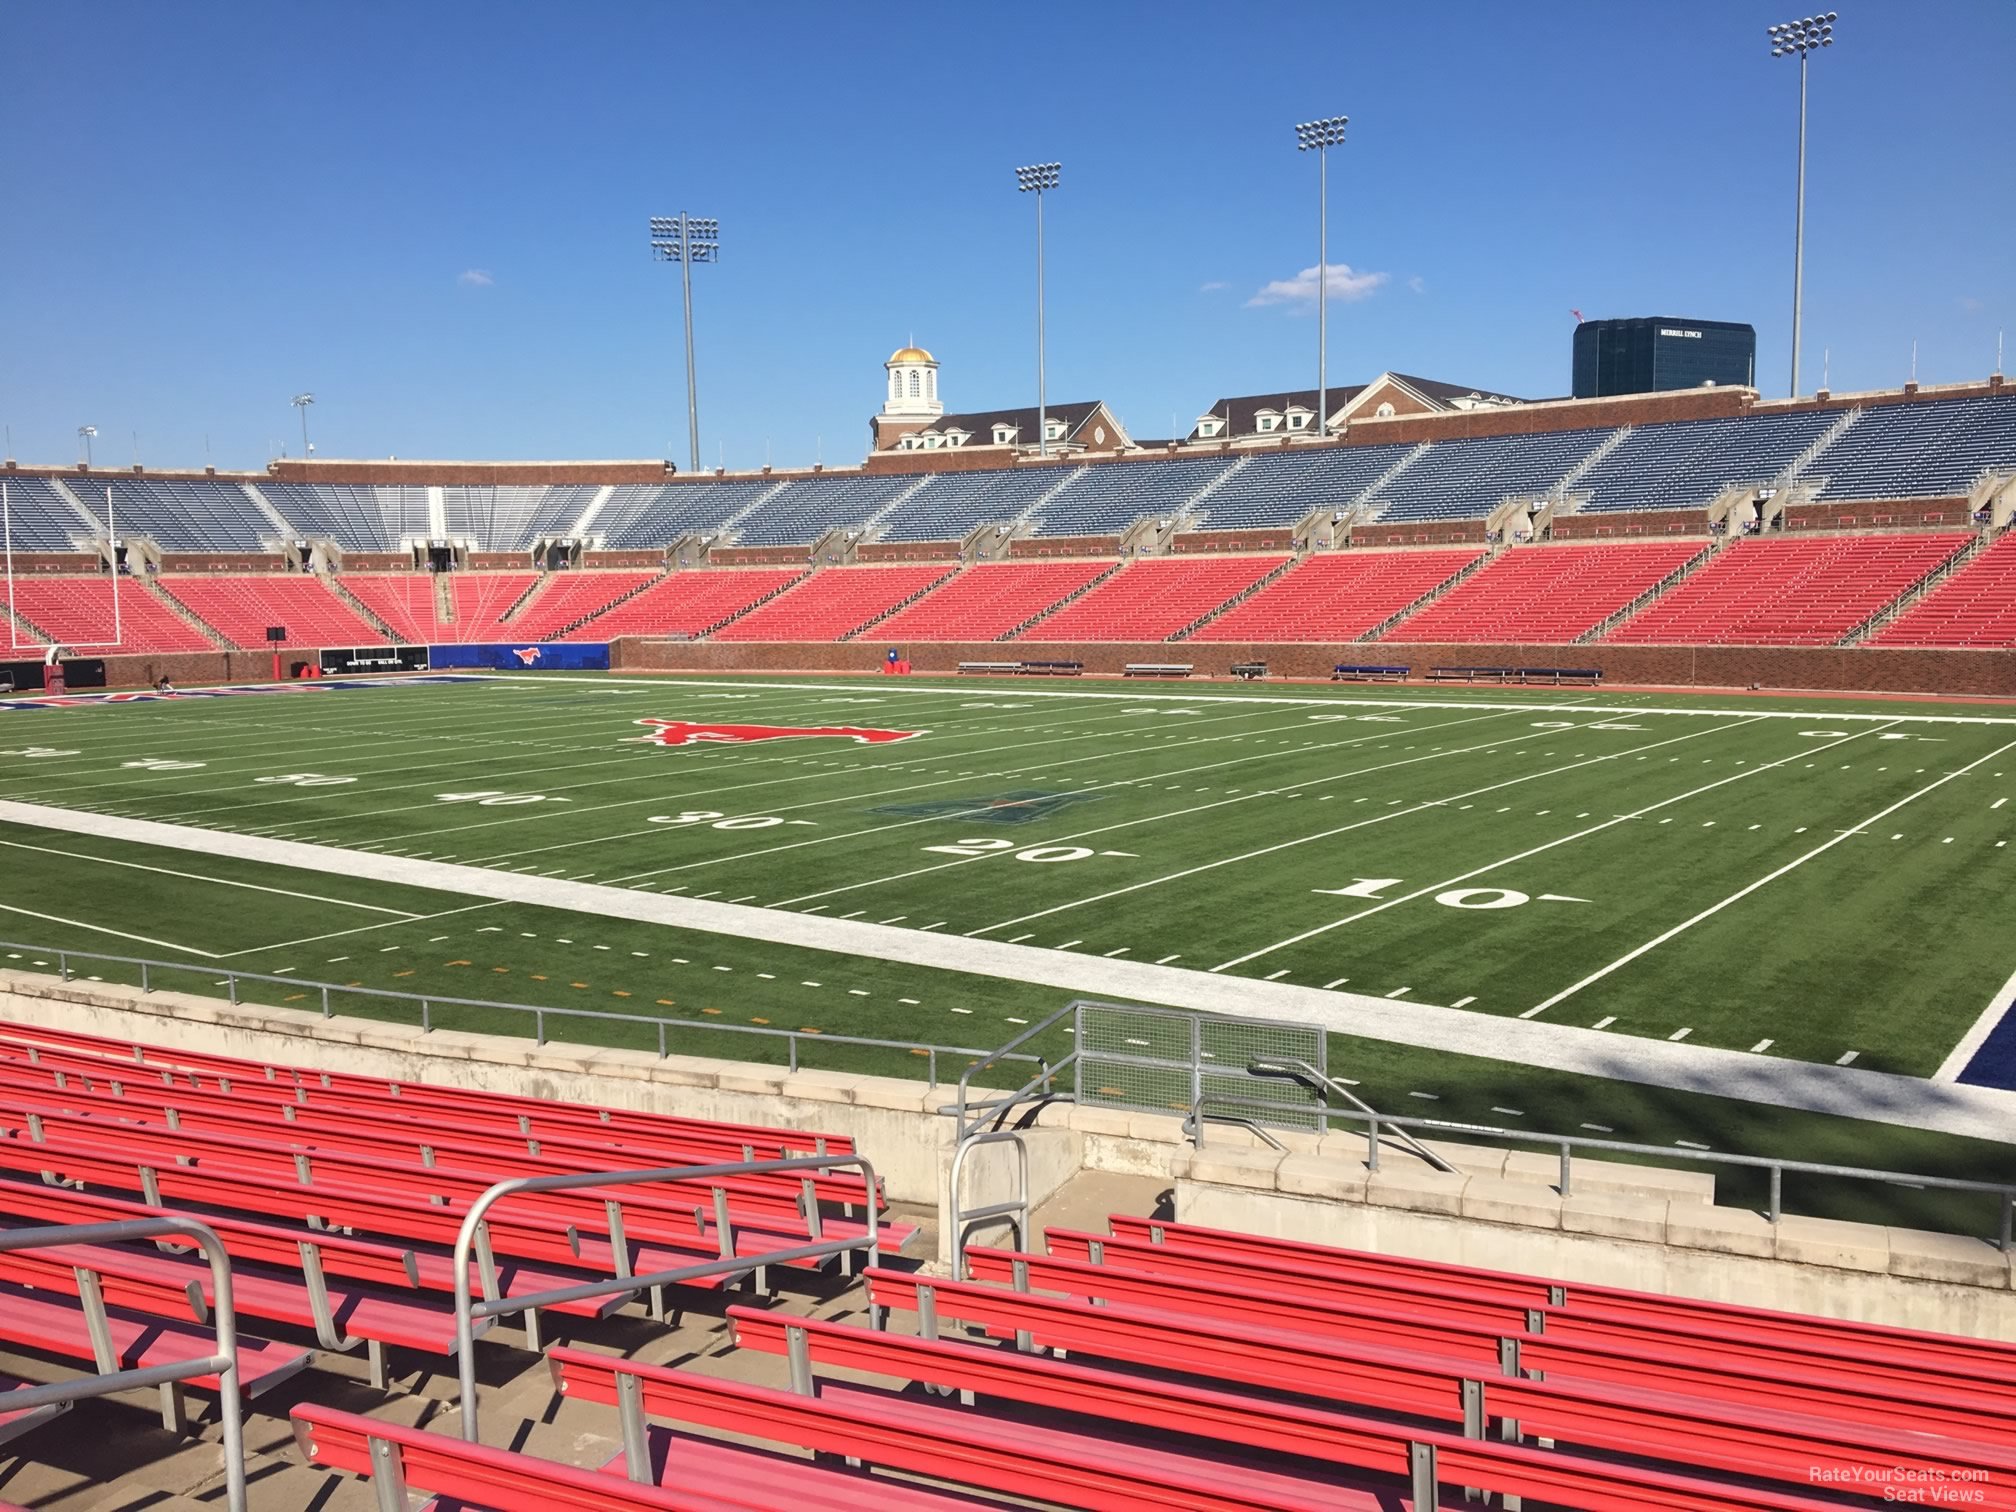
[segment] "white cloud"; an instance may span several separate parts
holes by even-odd
[[[1425,294],[1425,280],[1419,274],[1410,276],[1407,280],[1407,286],[1410,291],[1416,294]]]
[[[1199,293],[1210,293],[1224,290],[1229,286],[1227,282],[1222,280],[1211,280],[1203,283],[1199,289]]]
[[[1312,266],[1301,271],[1291,278],[1270,281],[1245,303],[1250,308],[1282,304],[1315,305],[1318,288],[1318,269]],[[1364,299],[1389,282],[1390,275],[1383,272],[1360,272],[1345,264],[1332,264],[1327,267],[1326,294],[1331,302],[1346,302]]]
[[[1958,300],[1959,306],[1963,312],[1970,314],[1979,314],[1985,310],[1986,304],[1982,299],[1972,296],[1961,296]]]
[[[458,283],[470,287],[485,288],[493,286],[495,282],[493,275],[487,270],[476,268],[465,269],[458,276]]]

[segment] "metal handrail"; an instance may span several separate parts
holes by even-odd
[[[1021,1038],[998,1050],[798,1031],[562,1007],[508,1003],[323,982],[294,976],[242,971],[213,964],[153,960],[1,940],[0,950],[29,952],[56,959],[60,981],[72,981],[71,961],[101,962],[140,967],[140,990],[152,993],[151,973],[162,970],[193,972],[222,979],[228,1003],[238,1005],[238,982],[260,982],[319,991],[322,1017],[333,1018],[332,993],[419,1005],[422,1032],[433,1032],[432,1009],[437,1006],[481,1008],[533,1015],[535,1045],[547,1044],[547,1017],[655,1026],[658,1058],[668,1058],[668,1029],[749,1035],[787,1041],[789,1072],[799,1071],[801,1041],[904,1051],[927,1056],[927,1086],[937,1088],[939,1056],[980,1057],[988,1065],[1007,1060],[1045,1066],[1042,1056],[1010,1053]],[[18,962],[0,969],[23,969]]]
[[[454,1246],[456,1330],[462,1438],[478,1444],[478,1390],[474,1360],[474,1325],[477,1318],[524,1310],[529,1320],[537,1308],[596,1297],[624,1295],[708,1276],[743,1274],[790,1261],[865,1251],[870,1266],[880,1264],[879,1182],[871,1162],[852,1154],[807,1156],[704,1165],[507,1179],[491,1186],[478,1197],[462,1221]],[[500,1200],[519,1194],[672,1181],[695,1182],[732,1176],[858,1168],[865,1182],[866,1235],[853,1239],[819,1240],[820,1224],[816,1204],[806,1214],[813,1243],[736,1257],[725,1222],[721,1227],[725,1252],[722,1258],[644,1275],[626,1274],[630,1262],[618,1203],[608,1201],[612,1262],[620,1273],[611,1279],[555,1288],[531,1294],[473,1300],[470,1283],[472,1251],[483,1256],[486,1291],[493,1291],[487,1235],[477,1251],[484,1214]],[[723,1189],[716,1187],[716,1215],[724,1212]]]
[[[1372,1150],[1369,1165],[1377,1170],[1377,1137],[1380,1124],[1391,1126],[1393,1121],[1385,1118],[1342,1083],[1305,1061],[1290,1059],[1275,1061],[1251,1061],[1248,1066],[1248,1074],[1256,1076],[1281,1076],[1300,1081],[1318,1091],[1327,1105],[1332,1094],[1342,1097],[1371,1120]],[[1454,1170],[1448,1163],[1402,1129],[1394,1129],[1395,1142],[1437,1170],[1446,1173]],[[1198,1143],[1202,1142],[1201,1121],[1204,1115],[1200,1107],[1195,1116],[1199,1119]]]
[[[978,1131],[961,1140],[954,1151],[948,1177],[948,1217],[953,1245],[953,1280],[968,1280],[966,1254],[969,1228],[1006,1218],[1014,1229],[1016,1249],[1026,1248],[1030,1213],[1030,1166],[1027,1144],[1018,1130]],[[1016,1152],[1016,1196],[970,1210],[963,1208],[961,1197],[961,1180],[968,1153],[979,1146],[1009,1142]]]
[[[168,1386],[201,1375],[217,1376],[228,1512],[247,1512],[248,1501],[231,1266],[229,1256],[215,1230],[196,1219],[175,1214],[143,1219],[0,1231],[0,1252],[52,1246],[120,1243],[170,1236],[191,1240],[204,1250],[212,1275],[211,1322],[217,1339],[215,1356],[134,1369],[118,1370],[105,1324],[102,1298],[94,1287],[83,1287],[83,1304],[99,1374],[88,1379],[29,1386],[10,1392],[5,1400],[9,1411],[26,1411],[40,1406],[84,1400],[148,1386]]]
[[[1020,1053],[1018,1047],[1045,1033],[1065,1018],[1075,1016],[1085,999],[1075,999],[998,1048],[970,1062],[960,1077],[957,1102],[952,1110],[956,1113],[955,1143],[963,1143],[972,1129],[989,1113],[1002,1114],[1039,1093],[1046,1099],[1055,1096],[1052,1087],[1056,1074],[1077,1062],[1078,1048],[1053,1064],[1042,1056]],[[1013,1091],[983,1103],[970,1103],[968,1094],[973,1076],[1000,1063],[1013,1060],[1037,1062],[1039,1073]]]
[[[1997,1183],[1761,1156],[1546,1133],[1445,1120],[1402,1117],[1326,1107],[1316,1111],[1327,1126],[1334,1118],[1368,1123],[1368,1165],[1376,1165],[1378,1128],[1414,1128],[1559,1147],[1560,1157],[1558,1192],[1565,1198],[1572,1192],[1572,1158],[1574,1151],[1602,1151],[1768,1171],[1770,1175],[1769,1221],[1775,1224],[1782,1215],[1782,1183],[1785,1172],[1873,1182],[1886,1185],[1999,1195],[2002,1202],[1998,1247],[2006,1253],[2016,1249],[2016,1183]],[[1211,1100],[1221,1105],[1278,1111],[1278,1106],[1251,1099],[1218,1097]]]

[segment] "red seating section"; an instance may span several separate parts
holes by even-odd
[[[652,582],[660,574],[649,570],[605,571],[588,570],[552,573],[528,603],[502,628],[500,638],[528,642],[560,637],[561,632],[620,598]],[[576,630],[566,634],[565,639],[602,640],[606,634]]]
[[[289,647],[346,647],[383,642],[383,633],[363,619],[317,576],[297,574],[291,575],[162,577],[160,586],[235,645],[249,650],[267,647],[265,631],[269,626],[285,626]]]
[[[1198,558],[1178,556],[1140,560],[1017,636],[1017,640],[1055,642],[1164,641],[1252,586],[1289,560],[1285,555]]]
[[[1970,536],[1956,532],[1929,533],[1819,539],[1742,539],[1718,553],[1710,562],[1606,636],[1605,640],[1624,643],[1834,645],[1964,546]]]
[[[131,578],[77,577],[17,578],[11,601],[4,581],[0,581],[0,599],[44,635],[65,646],[75,646],[85,654],[114,654],[118,652],[198,652],[218,649],[210,639],[162,603],[145,585]],[[16,632],[26,647],[30,642],[25,632]]]
[[[626,635],[673,635],[698,636],[791,583],[803,574],[797,568],[679,570],[633,597],[608,609],[568,639],[609,640]]]
[[[370,613],[387,624],[400,644],[429,644],[441,638],[436,622],[434,590],[436,577],[423,573],[365,573],[341,575],[338,580],[342,588],[360,601]]]
[[[1881,646],[1943,646],[2016,647],[2016,530],[2006,533],[1881,630],[1869,643]]]
[[[1381,637],[1383,641],[1433,643],[1570,644],[1646,592],[1706,548],[1696,541],[1621,545],[1559,545],[1518,547],[1510,550]]]
[[[911,565],[839,568],[817,571],[796,586],[721,629],[713,638],[724,641],[824,642],[840,640],[949,575],[953,569],[947,564]]]
[[[537,572],[453,573],[447,579],[454,608],[453,623],[435,626],[434,640],[461,643],[484,643],[521,638],[521,633],[501,619],[539,578]]]
[[[897,644],[908,642],[996,641],[1111,570],[1111,561],[1010,562],[981,564],[963,572],[875,628],[874,635]]]
[[[1315,555],[1191,635],[1192,641],[1261,643],[1351,641],[1365,635],[1480,559],[1482,552],[1461,550],[1385,551],[1367,550]]]

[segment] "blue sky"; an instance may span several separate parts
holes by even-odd
[[[1215,396],[1314,383],[1314,303],[1253,297],[1315,264],[1315,163],[1292,145],[1296,120],[1350,114],[1350,143],[1332,154],[1330,258],[1357,274],[1329,320],[1333,384],[1389,368],[1535,396],[1566,392],[1572,316],[1664,314],[1753,321],[1763,389],[1782,394],[1788,377],[1796,64],[1767,56],[1765,24],[1803,14],[1764,3],[1313,6],[1126,4],[900,7],[820,3],[291,3],[171,5],[15,0],[0,9],[6,236],[0,240],[0,415],[23,462],[70,461],[89,422],[101,463],[195,464],[250,468],[300,440],[289,395],[310,389],[319,455],[480,458],[687,457],[677,269],[649,260],[646,217],[685,210],[722,221],[723,261],[695,270],[703,461],[736,467],[858,461],[890,350],[912,338],[934,351],[954,410],[1033,402],[1033,207],[1014,187],[1015,164],[1061,159],[1064,183],[1049,199],[1049,395],[1107,399],[1137,437],[1182,432]],[[1804,386],[1818,386],[1824,347],[1836,391],[1903,382],[1915,337],[1923,383],[1982,377],[2016,308],[2016,169],[1991,122],[2016,54],[2016,7],[2005,0],[1917,0],[1852,8],[1813,70]]]

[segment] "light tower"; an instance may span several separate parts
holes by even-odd
[[[690,268],[695,263],[714,263],[719,261],[718,219],[695,218],[683,213],[674,217],[651,217],[650,222],[651,247],[657,261],[676,262],[681,266],[688,397],[690,471],[698,474],[700,467]]]
[[[309,406],[315,402],[315,395],[305,392],[293,396],[290,402],[296,408],[300,416],[303,440],[303,451],[304,459],[312,454],[312,445],[309,440],[307,414]]]
[[[83,461],[88,469],[92,464],[92,439],[99,433],[94,425],[82,425],[76,430],[84,451]]]
[[[1299,124],[1295,127],[1299,151],[1316,150],[1319,164],[1319,252],[1317,294],[1319,323],[1318,404],[1318,437],[1328,436],[1327,366],[1327,148],[1344,143],[1349,117],[1339,116]]]
[[[1046,190],[1056,189],[1060,180],[1061,164],[1054,162],[1020,167],[1015,170],[1019,192],[1034,193],[1036,197],[1037,255],[1037,331],[1038,425],[1039,455],[1047,456],[1047,414],[1045,390],[1044,255],[1043,195]]]
[[[1831,45],[1837,13],[1830,12],[1767,28],[1773,58],[1796,55],[1799,60],[1799,110],[1795,226],[1795,260],[1791,368],[1791,396],[1796,398],[1800,391],[1800,356],[1803,304],[1803,251],[1808,69],[1808,54]]]

